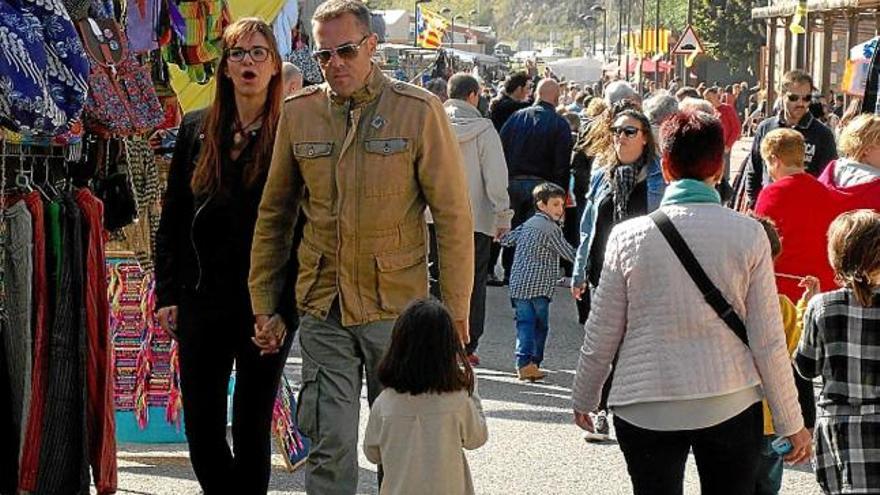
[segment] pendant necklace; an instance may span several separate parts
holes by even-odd
[[[240,145],[246,136],[248,130],[252,127],[259,121],[263,118],[263,113],[259,114],[258,116],[245,126],[241,125],[237,112],[236,115],[234,125],[233,141],[235,146]]]

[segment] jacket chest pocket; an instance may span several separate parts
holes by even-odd
[[[334,183],[332,156],[334,142],[300,142],[294,144],[294,155],[297,160],[307,190],[310,196],[323,199],[331,199],[331,191]]]
[[[415,174],[410,151],[410,140],[406,138],[385,138],[381,139],[368,139],[364,141],[365,152],[363,180],[365,197],[378,197],[398,195],[408,190],[413,186],[415,179]]]

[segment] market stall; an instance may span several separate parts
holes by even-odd
[[[320,83],[321,73],[313,59],[297,0],[191,0],[57,1],[23,0],[17,3],[0,2],[0,53],[0,186],[0,381],[14,400],[0,406],[0,415],[15,427],[0,443],[0,493],[57,493],[60,486],[86,493],[91,482],[100,494],[117,491],[116,442],[184,441],[176,344],[158,325],[154,314],[153,248],[170,156],[182,112],[210,105],[224,27],[238,17],[257,16],[272,21],[283,57],[298,62],[307,82]],[[308,447],[290,424],[290,386],[280,390],[275,429],[293,465]]]

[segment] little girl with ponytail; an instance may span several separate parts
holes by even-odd
[[[828,234],[828,252],[840,289],[818,295],[811,300],[804,317],[804,329],[795,358],[795,364],[800,374],[809,380],[821,376],[822,387],[817,404],[817,418],[814,441],[814,463],[817,479],[825,493],[880,493],[880,372],[880,214],[872,210],[855,210],[841,215],[831,224]]]

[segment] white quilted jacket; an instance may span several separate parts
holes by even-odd
[[[682,204],[661,207],[672,221],[708,275],[746,324],[751,350],[747,348],[706,302],[664,238],[649,217],[641,217],[622,223],[614,228],[608,241],[601,279],[593,299],[573,388],[574,409],[583,412],[594,410],[599,403],[602,385],[609,373],[612,360],[619,347],[619,356],[609,400],[609,406],[656,401],[696,399],[724,395],[761,383],[770,405],[777,434],[787,436],[801,430],[803,423],[785,340],[768,240],[762,228],[756,221],[716,204]]]

